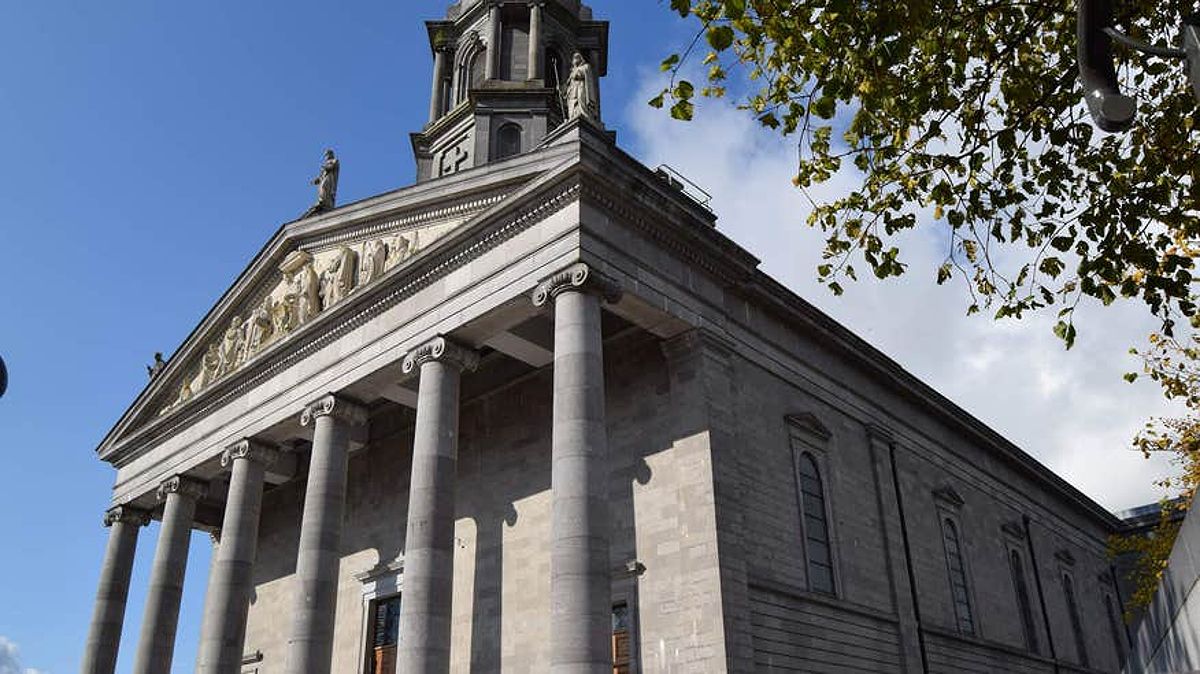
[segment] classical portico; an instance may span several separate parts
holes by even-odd
[[[138,525],[154,517],[162,525],[135,671],[150,673],[170,669],[190,530],[220,532],[207,588],[197,672],[224,674],[258,666],[294,674],[346,671],[340,608],[346,606],[346,526],[359,530],[352,462],[368,450],[406,457],[406,470],[382,477],[406,505],[400,518],[381,515],[370,524],[399,543],[394,558],[381,551],[375,565],[354,575],[373,588],[383,568],[401,592],[394,647],[362,648],[355,658],[375,668],[430,672],[486,668],[482,635],[464,656],[455,616],[472,609],[460,599],[464,498],[458,486],[461,405],[548,371],[549,415],[526,420],[545,429],[549,451],[542,466],[551,500],[544,534],[547,640],[544,667],[557,672],[607,672],[613,665],[613,583],[625,583],[627,559],[614,559],[609,502],[611,475],[605,414],[605,342],[640,334],[657,341],[692,328],[698,315],[629,263],[627,237],[665,215],[669,225],[653,225],[657,234],[713,240],[711,213],[618,151],[600,122],[596,81],[606,57],[606,26],[574,2],[465,2],[454,5],[446,22],[430,23],[433,67],[429,126],[414,137],[418,162],[449,133],[447,117],[473,138],[472,161],[420,176],[418,185],[299,220],[284,227],[107,437],[99,453],[119,470],[107,523],[113,527],[84,671],[107,674],[113,671]],[[290,563],[279,558],[272,492],[297,495]],[[265,602],[287,607],[269,625],[278,642],[250,649],[248,631],[258,640],[253,613]],[[412,433],[397,444],[376,422],[408,418]],[[262,567],[286,568],[286,590],[276,601]],[[498,132],[517,123],[522,129],[517,147],[504,149]],[[491,517],[475,518],[477,543],[495,535]],[[630,181],[643,185],[639,204],[621,196]],[[501,605],[481,593],[477,610],[489,615]],[[491,582],[475,560],[476,591]],[[483,59],[484,79],[472,81],[476,57]]]

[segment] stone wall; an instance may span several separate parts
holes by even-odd
[[[719,672],[724,656],[711,467],[706,439],[679,436],[671,383],[658,341],[640,333],[606,344],[607,397],[611,464],[612,555],[614,599],[633,606],[639,637],[635,644],[645,672]],[[545,672],[549,657],[550,424],[551,372],[548,368],[463,405],[461,416],[454,597],[453,666],[454,672]],[[403,549],[411,443],[412,413],[389,407],[373,414],[370,445],[352,456],[338,600],[333,672],[362,672],[367,626],[361,574],[396,558]],[[261,529],[256,594],[251,610],[245,651],[263,653],[263,671],[276,671],[284,660],[304,480],[297,480],[267,493]],[[646,568],[639,580],[618,571],[634,559]]]

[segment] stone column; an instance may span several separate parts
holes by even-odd
[[[108,511],[104,518],[104,525],[110,528],[109,540],[106,551],[81,670],[83,674],[112,674],[115,670],[139,529],[149,523],[149,512],[127,506],[119,506]]]
[[[552,450],[551,615],[551,671],[560,674],[607,674],[611,672],[611,591],[607,502],[609,477],[605,416],[600,296],[616,300],[617,286],[603,279],[581,262],[551,277],[539,285],[533,295],[535,306],[543,306],[553,299],[555,323]]]
[[[493,2],[489,10],[489,31],[490,39],[487,48],[487,60],[485,70],[485,80],[493,80],[499,78],[500,68],[501,45],[502,37],[501,12],[499,2]]]
[[[530,6],[528,60],[528,80],[539,80],[544,78],[542,70],[543,41],[542,34],[542,24],[543,2],[532,2]]]
[[[238,674],[241,667],[249,603],[253,587],[253,571],[260,518],[265,469],[278,458],[278,450],[248,438],[228,448],[221,458],[222,467],[231,468],[232,473],[221,532],[221,542],[215,549],[215,557],[208,588],[204,627],[202,631],[196,670],[198,674]]]
[[[404,555],[404,572],[396,671],[446,674],[450,667],[451,607],[452,599],[460,377],[463,370],[473,370],[478,364],[478,354],[439,337],[415,349],[403,361],[403,371],[408,375],[418,368],[420,372]]]
[[[151,573],[138,649],[133,670],[134,674],[162,674],[170,672],[194,515],[197,502],[207,491],[204,483],[182,476],[177,476],[162,483],[158,491],[159,498],[165,502],[157,547]]]
[[[443,92],[447,54],[446,48],[438,45],[435,49],[435,54],[429,113],[429,123],[431,124],[437,121],[444,113],[442,109]]]
[[[348,456],[353,431],[364,427],[368,416],[363,408],[335,395],[329,395],[306,407],[301,418],[302,425],[314,424],[314,435],[302,518],[296,571],[297,581],[285,673],[290,674],[326,674],[330,673],[341,536],[345,500]]]

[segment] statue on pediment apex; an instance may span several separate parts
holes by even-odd
[[[305,218],[335,209],[336,197],[340,165],[332,149],[325,149],[320,173],[311,183],[317,187],[317,202],[301,217]]]
[[[147,368],[148,375],[152,380],[159,375],[166,367],[166,363],[161,352],[156,352],[154,355],[154,361],[152,365],[148,365]]]

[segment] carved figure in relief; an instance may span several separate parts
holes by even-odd
[[[242,363],[244,356],[244,325],[240,317],[235,316],[231,324],[225,332],[219,350],[220,362],[218,376],[224,376],[235,370]]]
[[[295,317],[297,326],[304,323],[318,315],[322,309],[320,293],[320,280],[310,262],[297,272],[292,281],[292,291],[295,297]]]
[[[387,269],[387,261],[389,253],[388,246],[383,240],[374,240],[367,243],[364,247],[364,253],[360,267],[360,284],[363,285],[371,283],[381,277]]]
[[[331,210],[335,208],[337,186],[340,169],[339,163],[332,149],[325,149],[320,175],[313,179],[312,184],[317,186],[317,201],[302,217],[308,217]]]
[[[219,344],[213,342],[202,357],[200,377],[200,387],[204,388],[216,380],[220,375],[221,360]]]
[[[357,255],[352,249],[342,245],[336,259],[324,272],[321,279],[321,293],[324,308],[329,308],[351,293],[354,289],[357,277],[356,269]]]
[[[597,82],[591,67],[580,53],[576,52],[573,57],[572,68],[567,80],[563,94],[565,101],[566,115],[569,120],[578,117],[587,117],[597,122],[600,122],[599,90]]]
[[[416,248],[414,244],[418,235],[414,232],[412,241],[403,235],[399,235],[394,236],[388,246],[388,253],[386,267],[389,269],[399,264],[409,257],[414,253]]]
[[[156,352],[154,355],[154,361],[152,365],[147,366],[148,375],[152,380],[156,377],[165,369],[166,365],[161,352]]]
[[[297,324],[296,316],[297,304],[297,296],[293,293],[287,292],[281,301],[274,303],[271,309],[271,315],[273,331],[274,335],[281,335],[286,334],[293,330]]]
[[[274,301],[268,296],[253,312],[247,323],[246,332],[246,353],[247,357],[256,354],[273,335],[274,327],[272,312]]]

